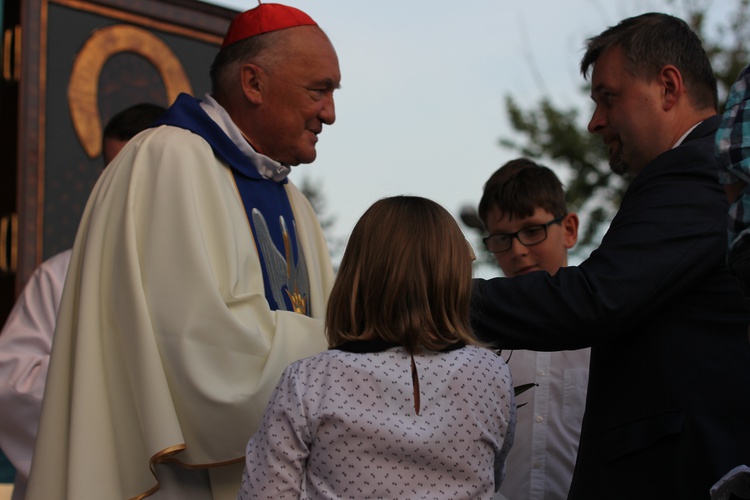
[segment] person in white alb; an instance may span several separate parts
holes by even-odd
[[[38,426],[55,325],[64,283],[72,251],[68,249],[45,260],[34,272],[19,296],[0,333],[0,409],[0,447],[9,458],[16,470],[13,499],[18,500],[24,499]],[[106,167],[128,140],[151,124],[166,110],[162,106],[142,102],[119,112],[108,121],[103,131],[102,158]]]
[[[533,382],[538,385],[517,397],[518,409],[515,444],[507,460],[508,474],[498,497],[513,500],[563,500],[567,498],[576,458],[585,403],[590,354],[590,349],[549,352],[519,350],[504,350],[516,387]],[[567,264],[568,251],[577,242],[578,216],[567,211],[563,187],[553,171],[524,158],[507,162],[489,178],[485,185],[478,212],[489,234],[484,241],[505,275],[511,277],[538,271],[554,274]]]

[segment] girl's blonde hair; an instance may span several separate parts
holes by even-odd
[[[412,196],[398,196],[379,200],[368,209],[353,229],[327,306],[326,327],[329,347],[336,347],[347,341],[379,339],[401,345],[412,354],[420,349],[441,350],[458,342],[481,345],[471,332],[469,317],[473,252],[454,219],[443,207],[428,199]]]

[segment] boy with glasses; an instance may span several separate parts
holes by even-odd
[[[516,350],[510,352],[508,361],[515,386],[533,382],[539,385],[518,397],[518,410],[515,442],[507,460],[507,475],[499,493],[510,499],[566,499],[575,463],[584,408],[588,377],[589,349],[571,351],[547,352]],[[554,172],[529,160],[522,158],[508,162],[491,176],[485,185],[478,212],[489,234],[484,240],[485,247],[492,253],[504,274],[509,278],[539,270],[554,275],[560,267],[567,266],[567,251],[576,244],[579,223],[577,214],[567,212],[563,187]]]

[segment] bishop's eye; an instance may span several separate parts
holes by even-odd
[[[326,90],[325,89],[317,88],[308,88],[307,90],[313,100],[319,100],[323,98],[326,92]]]

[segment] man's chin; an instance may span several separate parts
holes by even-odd
[[[617,154],[611,157],[609,162],[610,170],[614,173],[622,176],[626,174],[628,170],[628,166],[625,162],[620,154]]]
[[[298,166],[304,164],[308,164],[314,162],[317,156],[314,150],[312,154],[297,155],[293,160],[288,163],[283,163],[286,165],[292,167]]]
[[[312,150],[300,155],[297,159],[297,165],[302,164],[307,164],[311,163],[315,161],[317,157],[317,151],[313,148]]]

